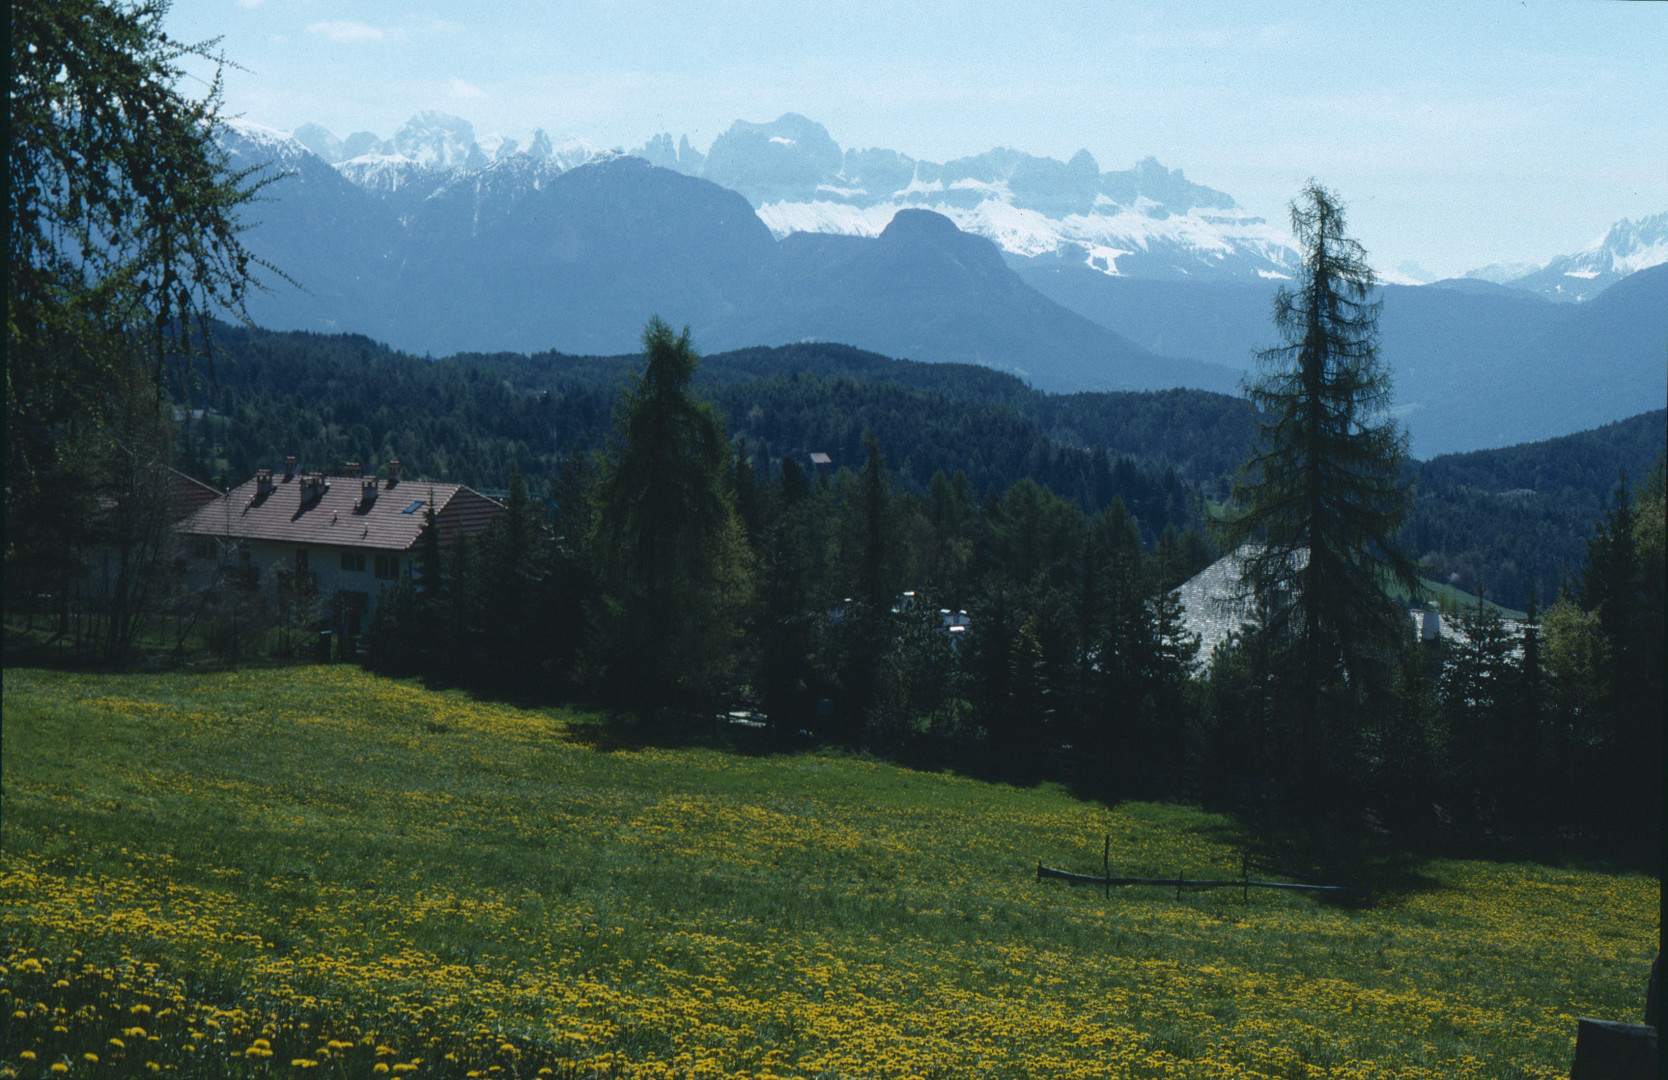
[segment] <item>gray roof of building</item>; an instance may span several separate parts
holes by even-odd
[[[1196,674],[1201,677],[1208,673],[1213,650],[1248,621],[1248,604],[1239,598],[1241,584],[1240,552],[1223,557],[1177,588],[1183,609],[1186,630],[1200,637],[1199,666]],[[1467,644],[1469,640],[1452,614],[1436,613],[1439,620],[1439,631],[1443,639],[1456,644]],[[1516,640],[1521,639],[1522,624],[1515,620],[1503,619],[1504,630]],[[1420,608],[1408,612],[1417,630],[1424,613]],[[1514,655],[1522,650],[1514,648]]]

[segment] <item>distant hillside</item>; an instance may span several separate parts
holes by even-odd
[[[903,487],[922,490],[936,471],[965,473],[977,493],[996,492],[1026,477],[1092,510],[1118,496],[1130,507],[1150,540],[1167,525],[1203,526],[1203,485],[1214,483],[1243,456],[1255,418],[1239,399],[1196,390],[1045,396],[1014,377],[971,365],[931,365],[892,360],[843,345],[807,344],[709,355],[698,376],[756,460],[776,467],[782,454],[828,453],[835,468],[860,465],[864,431],[872,431]],[[191,403],[207,412],[189,422],[187,471],[232,482],[291,453],[322,468],[357,459],[371,470],[398,456],[409,473],[494,488],[506,485],[512,464],[538,488],[553,478],[565,453],[602,447],[611,433],[614,402],[638,358],[503,353],[462,354],[430,362],[360,337],[224,328],[218,335],[214,381],[198,388]]]
[[[1472,593],[1480,582],[1491,598],[1510,608],[1523,609],[1534,586],[1544,606],[1554,598],[1566,575],[1579,569],[1595,525],[1609,506],[1620,476],[1624,473],[1630,486],[1643,482],[1668,445],[1668,410],[1660,409],[1575,435],[1499,449],[1441,456],[1412,466],[1417,495],[1403,539],[1412,554],[1422,560],[1426,575]]]

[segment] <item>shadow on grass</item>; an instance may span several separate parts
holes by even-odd
[[[1307,820],[1299,816],[1240,808],[1196,827],[1195,832],[1215,842],[1242,851],[1252,878],[1306,884],[1340,885],[1366,890],[1362,893],[1312,893],[1318,903],[1346,909],[1396,907],[1411,896],[1449,889],[1427,870],[1433,856],[1405,844],[1400,838],[1377,832],[1358,820],[1336,817]]]

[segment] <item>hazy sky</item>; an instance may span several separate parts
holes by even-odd
[[[1618,219],[1668,211],[1668,4],[1494,2],[1157,5],[1097,3],[734,2],[699,0],[662,4],[592,0],[480,0],[467,4],[414,0],[176,0],[167,26],[180,39],[219,37],[226,57],[243,68],[225,73],[229,111],[281,130],[316,121],[340,136],[367,129],[386,139],[413,113],[429,107],[467,118],[477,131],[525,139],[534,127],[628,149],[663,131],[703,149],[734,120],[766,121],[792,110],[822,122],[842,148],[886,147],[938,162],[1003,146],[1063,159],[1086,147],[1105,170],[1126,168],[1147,155],[1282,222],[1286,205],[1311,175],[1344,197],[1353,230],[1381,270],[1412,260],[1444,276],[1496,261],[1537,262],[1580,248]]]

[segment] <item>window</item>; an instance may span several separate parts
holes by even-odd
[[[412,514],[422,508],[425,504],[424,500],[419,499],[414,501],[400,512],[403,514]]]
[[[193,540],[193,554],[196,558],[203,559],[214,558],[217,554],[217,546],[212,538],[200,537]]]
[[[377,555],[375,559],[374,569],[375,577],[379,579],[398,579],[400,568],[400,561],[397,556]]]
[[[366,560],[363,552],[345,551],[341,553],[341,570],[348,572],[363,572],[366,568]]]
[[[297,548],[295,554],[295,568],[298,574],[307,574],[309,567],[309,554],[306,548]]]

